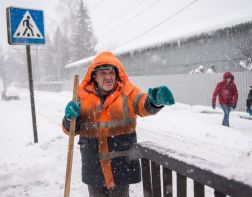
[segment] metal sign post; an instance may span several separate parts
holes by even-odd
[[[36,119],[35,106],[33,86],[32,66],[30,44],[45,44],[44,24],[43,15],[43,11],[12,7],[8,7],[6,10],[7,17],[7,21],[8,43],[11,45],[26,45],[27,63],[29,83],[30,96],[32,116],[33,128],[34,139],[34,143],[38,143],[38,139]]]
[[[31,60],[30,45],[26,45],[27,62],[28,73],[29,83],[30,96],[31,106],[32,115],[33,129],[34,139],[34,143],[38,143],[38,139],[37,128],[36,120],[35,105],[34,97],[33,84],[32,67]]]

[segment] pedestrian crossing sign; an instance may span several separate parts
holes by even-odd
[[[32,44],[45,44],[44,22],[43,17],[43,11],[41,10],[36,10],[28,9],[13,7],[8,7],[6,13],[7,11],[7,23],[8,39],[8,43],[12,45],[13,44],[29,45]]]

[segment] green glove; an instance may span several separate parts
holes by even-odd
[[[76,118],[80,115],[80,102],[78,102],[70,101],[67,105],[65,109],[65,115],[67,119]]]
[[[175,101],[171,91],[165,86],[161,86],[159,87],[153,88],[149,88],[148,92],[149,96],[148,97],[150,102],[155,105],[170,105],[175,104]]]

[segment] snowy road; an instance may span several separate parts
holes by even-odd
[[[39,92],[35,92],[35,99],[37,119],[39,144],[33,145],[33,139],[29,95],[27,91],[21,92],[21,100],[17,101],[0,101],[0,144],[1,148],[0,155],[1,160],[0,165],[0,197],[28,197],[63,196],[65,171],[67,150],[67,138],[61,130],[61,122],[63,115],[65,105],[72,95],[71,92],[53,93]],[[252,120],[240,119],[237,114],[244,114],[241,112],[233,112],[230,119],[231,127],[227,128],[220,125],[222,117],[222,113],[215,113],[209,114],[200,112],[204,111],[221,112],[220,110],[213,111],[209,107],[203,106],[192,106],[181,104],[177,104],[171,107],[167,107],[155,116],[142,118],[138,118],[138,125],[137,130],[139,141],[151,141],[161,146],[166,147],[170,154],[177,158],[199,166],[203,168],[209,168],[213,171],[227,177],[242,181],[252,185]],[[78,145],[75,145],[71,194],[75,197],[88,196],[86,186],[81,183],[80,172],[81,167],[79,149]],[[135,197],[141,196],[141,183],[131,187],[130,196]]]

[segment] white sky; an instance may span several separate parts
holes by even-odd
[[[95,35],[98,37],[98,42],[97,49],[112,49],[116,48],[125,42],[146,31],[175,13],[182,8],[194,0],[180,0],[176,1],[170,0],[90,0],[84,0],[84,2],[89,9],[89,13],[92,21]],[[252,21],[252,0],[199,0],[190,7],[153,30],[132,42],[144,42],[151,39],[166,36],[177,30],[183,31],[183,29],[212,20],[218,21],[218,19],[226,16],[226,20],[235,13],[248,13],[248,10],[251,10],[249,17]],[[3,28],[0,28],[0,42],[5,48],[7,44],[6,15],[5,7],[14,6],[28,8],[40,9],[44,10],[45,20],[46,24],[53,23],[58,19],[54,9],[58,0],[4,0],[0,0],[0,22]],[[50,33],[49,29],[45,29],[46,34]]]

